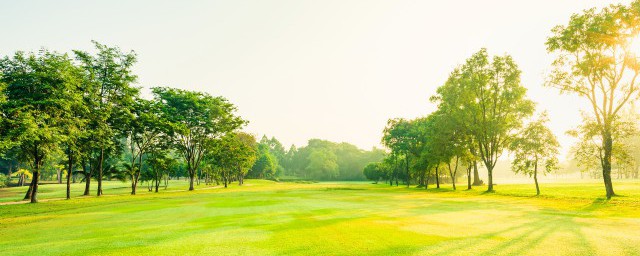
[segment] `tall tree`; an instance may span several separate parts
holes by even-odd
[[[167,152],[160,149],[167,147],[165,140],[162,140],[162,136],[167,133],[169,128],[167,122],[163,117],[161,104],[154,100],[146,100],[141,98],[137,98],[132,109],[133,116],[127,130],[127,134],[130,160],[126,165],[128,175],[129,174],[131,182],[131,194],[135,196],[137,186],[143,165],[143,155],[149,151],[157,150],[155,157],[161,162],[167,159],[161,159],[157,157],[158,152],[163,153]]]
[[[74,103],[77,99],[75,92],[80,82],[78,70],[67,55],[41,50],[38,54],[18,52],[12,57],[6,57],[0,61],[0,70],[2,82],[7,85],[6,94],[7,100],[2,107],[7,118],[4,123],[3,136],[19,143],[20,151],[24,159],[29,159],[33,170],[33,176],[29,191],[26,196],[33,203],[37,202],[37,195],[40,172],[44,160],[48,157],[49,153],[57,149],[58,145],[66,140],[65,125],[65,118],[70,118],[69,114]]]
[[[214,97],[204,93],[196,92],[164,87],[156,87],[152,89],[155,99],[162,103],[163,117],[168,122],[170,129],[166,139],[171,141],[176,150],[181,154],[187,165],[187,169],[190,179],[190,185],[189,190],[194,190],[194,184],[196,173],[204,156],[209,153],[207,150],[211,149],[210,144],[227,134],[243,126],[247,122],[235,115],[236,107],[232,104],[222,97]]]
[[[543,113],[539,119],[528,124],[515,139],[511,142],[510,149],[513,152],[514,158],[512,162],[512,170],[516,173],[522,173],[534,178],[537,196],[540,194],[538,179],[538,166],[544,167],[544,173],[550,172],[558,168],[558,159],[557,159],[559,144],[554,134],[547,127],[548,119],[546,113]]]
[[[548,51],[557,55],[553,65],[554,69],[549,78],[548,85],[557,88],[563,93],[575,94],[587,100],[591,106],[591,113],[596,121],[595,127],[599,133],[603,151],[602,173],[607,199],[615,195],[611,178],[612,156],[615,144],[612,133],[614,124],[619,117],[621,110],[638,97],[638,83],[637,79],[640,74],[640,63],[638,57],[638,35],[640,31],[640,1],[634,1],[629,6],[621,5],[611,5],[600,10],[593,8],[572,16],[568,24],[555,27],[546,43]]]
[[[534,103],[526,98],[526,89],[520,83],[520,71],[510,55],[500,56],[495,56],[491,60],[485,48],[470,57],[460,69],[453,72],[448,82],[458,87],[460,92],[464,97],[459,98],[459,108],[463,119],[469,121],[468,130],[473,142],[477,144],[477,153],[488,171],[488,186],[487,191],[493,191],[493,170],[498,159],[508,147],[516,132],[522,125],[522,121],[533,113]]]
[[[102,183],[106,153],[115,151],[118,137],[122,136],[125,132],[121,130],[131,117],[130,109],[134,98],[138,93],[138,89],[131,85],[137,80],[131,69],[137,60],[135,52],[123,53],[118,47],[111,47],[92,41],[97,51],[95,55],[82,51],[73,51],[85,72],[85,76],[83,88],[85,105],[90,109],[88,116],[90,133],[88,142],[91,150],[88,155],[92,157],[93,166],[96,170],[98,186],[97,191],[98,196],[102,195]]]

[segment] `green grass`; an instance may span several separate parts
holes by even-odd
[[[498,255],[640,255],[640,182],[615,182],[615,189],[621,195],[609,201],[602,199],[603,189],[600,183],[542,184],[543,196],[535,197],[533,185],[498,185],[496,193],[484,194],[482,186],[466,192],[461,185],[458,192],[447,188],[429,190],[352,182],[317,183],[309,184],[248,180],[243,187],[233,186],[227,189],[216,187],[187,192],[185,181],[170,183],[170,190],[155,194],[141,187],[139,195],[129,196],[127,183],[107,182],[104,194],[120,196],[88,197],[43,202],[39,204],[0,205],[0,255],[120,255],[134,254],[155,255],[268,255]],[[57,185],[43,185],[41,199],[64,197],[64,187]],[[20,199],[26,188],[0,189],[0,200],[9,201]],[[81,184],[74,188],[74,195],[82,193]]]

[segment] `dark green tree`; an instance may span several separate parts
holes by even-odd
[[[65,119],[73,117],[69,114],[77,99],[77,89],[81,80],[78,74],[78,70],[67,55],[41,50],[38,54],[18,52],[12,57],[6,57],[0,60],[1,82],[7,85],[5,93],[7,101],[2,104],[3,113],[6,117],[3,123],[3,137],[7,138],[18,143],[23,159],[29,159],[33,171],[33,178],[25,199],[29,197],[32,203],[36,204],[40,171],[50,152],[57,150],[60,144],[67,140],[66,125]]]

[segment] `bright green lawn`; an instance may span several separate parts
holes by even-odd
[[[171,192],[149,193],[142,187],[138,196],[128,196],[128,183],[108,182],[105,194],[123,194],[119,196],[90,197],[44,202],[38,204],[0,205],[0,255],[120,255],[133,254],[156,255],[343,255],[470,255],[549,255],[588,255],[592,254],[617,255],[640,255],[640,182],[615,182],[615,189],[621,196],[609,201],[602,200],[603,186],[598,183],[568,184],[542,184],[543,197],[532,197],[533,185],[498,185],[496,194],[482,194],[482,186],[470,191],[453,191],[448,188],[427,190],[362,183],[331,183],[303,184],[248,180],[243,187],[201,189],[193,192],[179,191],[186,188],[186,183],[170,183]],[[63,186],[45,185],[42,189],[41,199],[64,196]],[[26,188],[0,189],[0,200],[11,201]],[[82,193],[79,185],[75,194]]]

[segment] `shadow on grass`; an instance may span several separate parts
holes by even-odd
[[[457,255],[462,250],[473,248],[479,245],[481,246],[473,254],[480,255],[496,255],[500,254],[517,255],[521,255],[532,250],[547,239],[557,234],[571,236],[570,241],[579,244],[574,248],[581,248],[582,252],[578,252],[574,251],[575,254],[580,254],[592,252],[592,247],[584,234],[580,229],[585,225],[576,223],[572,217],[558,216],[536,212],[530,212],[524,218],[532,220],[524,223],[492,232],[470,237],[462,238],[457,241],[450,244],[442,244],[436,245],[436,249],[427,251],[431,254],[444,255]],[[482,248],[483,244],[488,244],[492,241],[501,241],[496,246],[489,246],[489,248]]]

